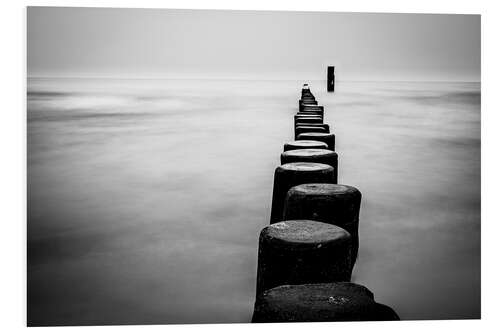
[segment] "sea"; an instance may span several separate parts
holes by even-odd
[[[29,325],[81,325],[197,323],[245,323],[251,320],[255,295],[259,233],[269,222],[274,169],[279,165],[284,142],[293,140],[293,122],[303,81],[284,80],[49,78],[29,78],[27,82],[27,308]],[[403,320],[480,318],[481,189],[480,184],[481,131],[481,91],[479,82],[337,82],[335,93],[326,93],[326,81],[307,80],[320,105],[325,106],[325,121],[336,136],[336,150],[339,156],[339,183],[354,186],[362,192],[359,233],[360,247],[352,281],[370,288],[377,301],[393,307]]]

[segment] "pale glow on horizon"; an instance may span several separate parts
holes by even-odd
[[[480,15],[391,14],[312,12],[233,11],[200,10],[28,7],[28,77],[91,77],[134,78],[283,80],[322,80],[326,78],[326,66],[336,65],[336,78],[340,81],[480,81]]]

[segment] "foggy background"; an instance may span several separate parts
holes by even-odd
[[[29,7],[28,12],[28,76],[36,76],[189,77],[303,79],[323,79],[326,65],[337,65],[337,80],[413,80],[480,81],[480,19],[479,15],[394,14],[246,11],[78,8],[57,8]]]

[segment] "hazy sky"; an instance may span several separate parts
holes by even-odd
[[[480,81],[480,15],[371,14],[361,13],[239,11],[144,9],[61,8],[53,7],[29,7],[27,16],[28,76],[82,76],[229,77],[266,77],[273,78],[324,79],[327,65],[336,65],[337,79],[394,79],[417,80],[427,79]]]

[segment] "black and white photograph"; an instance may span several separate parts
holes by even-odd
[[[138,325],[445,320],[481,319],[481,14],[453,13],[402,13],[321,11],[27,6],[26,12],[26,326]]]

